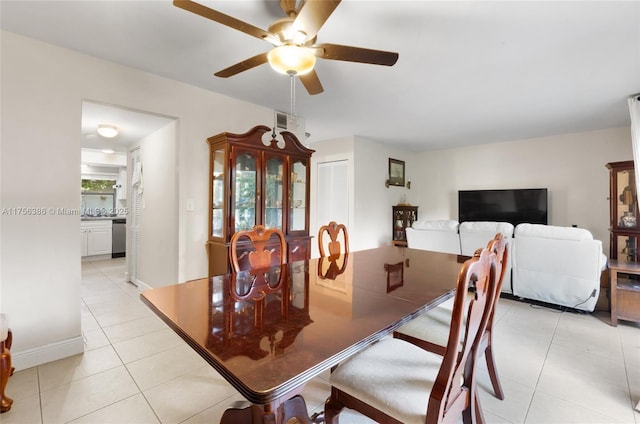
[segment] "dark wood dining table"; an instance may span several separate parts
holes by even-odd
[[[317,258],[256,271],[216,276],[143,291],[140,298],[146,304],[252,404],[246,408],[230,408],[224,414],[221,422],[285,423],[294,416],[302,423],[310,423],[304,401],[299,395],[307,382],[390,333],[403,324],[452,296],[461,264],[456,255],[391,246],[353,252],[333,258]]]

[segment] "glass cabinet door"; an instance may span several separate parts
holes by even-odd
[[[306,224],[306,214],[307,200],[306,196],[307,194],[306,185],[307,167],[305,162],[301,161],[295,161],[292,165],[290,184],[291,201],[290,207],[289,230],[292,231],[304,231]]]
[[[283,187],[284,165],[283,157],[274,156],[266,159],[265,170],[264,208],[264,213],[263,222],[265,227],[270,228],[277,228],[282,230],[283,226]]]
[[[253,228],[256,223],[256,196],[257,174],[257,159],[252,153],[246,152],[239,152],[236,157],[235,172],[235,228],[234,232]]]
[[[619,229],[637,229],[637,215],[635,177],[633,169],[624,169],[615,173],[617,195],[616,200],[617,210],[616,214],[617,220],[615,224]]]
[[[631,235],[617,235],[617,260],[624,262],[637,262],[638,246],[638,237]]]
[[[225,149],[218,149],[213,152],[212,167],[213,167],[212,174],[212,197],[213,201],[211,206],[212,210],[211,236],[216,237],[224,237],[224,183],[225,177],[224,173],[225,169],[224,165],[225,161]]]

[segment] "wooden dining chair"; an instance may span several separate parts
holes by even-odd
[[[447,336],[450,325],[452,313],[452,302],[446,302],[418,317],[393,332],[395,337],[410,342],[431,352],[443,355],[446,349]],[[494,287],[495,293],[488,323],[477,351],[484,352],[490,379],[496,398],[504,400],[504,393],[498,376],[495,358],[493,352],[493,333],[492,329],[496,306],[498,302],[508,260],[508,254],[507,239],[499,232],[488,244],[487,248],[496,255],[497,267],[497,282]]]
[[[274,265],[281,265],[286,263],[286,257],[287,247],[283,232],[276,228],[270,228],[268,229],[261,225],[256,225],[250,230],[242,230],[237,232],[232,235],[229,248],[230,254],[232,271],[237,272],[245,270],[267,268]],[[251,246],[242,245],[244,239],[248,239]],[[274,238],[278,240],[279,246],[275,247]]]
[[[318,233],[318,245],[321,258],[326,256],[333,257],[338,256],[342,253],[349,253],[348,232],[346,226],[343,224],[338,224],[332,220],[329,224],[321,226]],[[326,234],[329,237],[328,244],[324,240]],[[340,238],[342,238],[343,246],[341,248]],[[339,235],[342,233],[342,237]],[[325,250],[325,244],[327,247]]]
[[[324,416],[326,424],[336,424],[341,410],[346,407],[357,411],[380,423],[440,423],[459,422],[461,417],[465,423],[483,422],[482,413],[478,400],[475,378],[476,350],[489,319],[494,292],[496,265],[495,255],[487,249],[483,249],[464,263],[458,276],[447,345],[444,356],[440,356],[398,338],[385,338],[350,358],[336,368],[330,377],[331,394],[325,403]],[[467,301],[467,292],[470,286],[475,287],[474,297]]]
[[[12,332],[8,325],[8,319],[6,314],[0,312],[0,414],[10,410],[14,400],[10,398],[5,394],[6,385],[7,387],[9,377],[12,375],[15,369],[12,366],[12,360],[10,351],[12,343]]]

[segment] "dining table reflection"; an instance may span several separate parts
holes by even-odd
[[[288,276],[289,268],[285,265],[255,272],[245,271],[235,274],[231,274],[229,279],[223,279],[222,299],[211,292],[211,305],[209,337],[206,344],[207,349],[225,360],[241,355],[256,360],[270,356],[283,355],[302,329],[312,322],[309,315],[308,286],[294,287]]]

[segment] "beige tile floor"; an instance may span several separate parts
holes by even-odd
[[[12,410],[0,416],[1,424],[114,423],[216,423],[227,406],[243,399],[238,393],[162,322],[139,300],[137,288],[125,282],[123,259],[82,262],[82,330],[87,343],[83,354],[17,372],[9,381],[7,392],[15,401]],[[495,328],[495,351],[506,398],[501,402],[489,394],[485,366],[480,372],[482,406],[488,423],[617,423],[640,424],[640,414],[632,409],[640,397],[640,327],[626,322],[612,328],[605,313],[581,315],[531,307],[526,303],[501,298]],[[303,394],[310,412],[319,411],[329,392],[328,374],[324,374],[307,385]],[[347,410],[344,422],[368,422]]]

